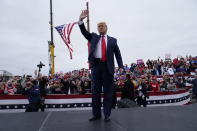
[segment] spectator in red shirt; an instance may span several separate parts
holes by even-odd
[[[151,87],[153,92],[159,92],[160,91],[160,87],[158,81],[157,83],[156,77],[151,78],[154,80],[151,82]]]

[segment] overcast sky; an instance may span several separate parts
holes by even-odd
[[[108,25],[108,35],[112,36],[118,39],[118,44],[122,54],[124,64],[130,64],[140,58],[147,60],[148,58],[152,59],[156,59],[159,57],[164,58],[167,53],[171,54],[173,58],[178,55],[190,55],[197,56],[197,0],[89,0],[90,12],[90,26],[91,32],[97,32],[96,24],[101,21],[105,21]],[[49,11],[49,0],[0,0],[0,53],[0,70],[4,69],[14,74],[32,74],[37,69],[36,65],[41,61],[46,65],[42,71],[44,74],[48,74],[48,45],[47,41],[50,40]],[[68,50],[55,29],[54,32],[55,54],[55,71],[58,72],[62,71],[65,72],[85,67],[87,69],[87,42],[80,33],[78,26],[75,26],[71,35],[71,41],[74,49],[73,60],[70,59]],[[86,0],[53,0],[54,26],[77,21],[82,10],[86,8]]]

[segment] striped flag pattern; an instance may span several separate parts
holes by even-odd
[[[73,22],[75,23],[63,24],[65,25],[56,26],[55,28],[60,35],[62,39],[68,48],[70,55],[70,59],[72,59],[73,48],[72,47],[70,39],[70,35],[73,28],[76,23],[77,25],[77,22]]]

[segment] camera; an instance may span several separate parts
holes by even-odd
[[[38,68],[43,68],[41,67],[45,66],[40,60],[40,64],[37,65]]]
[[[40,64],[37,65],[38,69],[39,67],[39,72],[40,72],[42,67],[45,66],[40,60]]]

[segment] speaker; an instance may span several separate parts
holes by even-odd
[[[119,108],[128,108],[139,107],[135,102],[129,99],[125,98],[126,99],[122,99],[117,102],[118,109]]]

